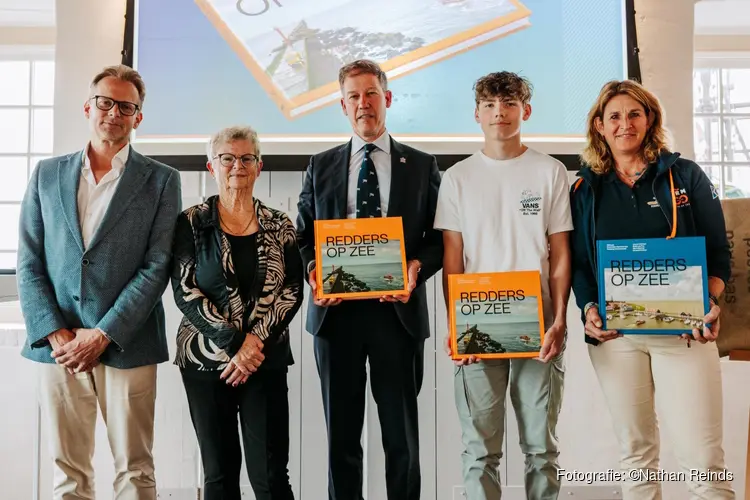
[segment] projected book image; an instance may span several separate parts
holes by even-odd
[[[517,0],[380,0],[368,3],[348,0],[196,0],[204,13],[287,117],[293,118],[339,100],[338,72],[340,67],[357,59],[367,58],[378,62],[390,78],[397,77],[528,26],[531,12]]]
[[[394,295],[406,293],[406,266],[404,252],[402,221],[400,217],[385,218],[351,219],[328,221],[315,221],[316,241],[316,276],[320,298],[342,298],[346,299],[380,297],[385,294]]]
[[[450,313],[450,332],[453,357],[459,359],[473,355],[479,358],[537,357],[543,341],[544,324],[539,272],[520,272],[453,275],[449,276],[449,296],[452,309]]]
[[[704,317],[708,310],[706,265],[705,260],[705,239],[700,237],[670,239],[612,240],[598,242],[598,256],[600,280],[600,313],[605,329],[614,329],[626,334],[672,334],[689,333],[694,328],[702,329]]]

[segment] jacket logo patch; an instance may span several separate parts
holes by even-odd
[[[685,189],[675,189],[674,194],[677,208],[685,207],[690,205],[689,199]]]
[[[655,198],[650,201],[646,202],[648,203],[646,204],[652,208],[659,208],[660,206],[657,200]]]
[[[522,215],[537,215],[541,211],[542,199],[538,192],[533,192],[529,189],[522,190],[520,203],[521,207],[519,210]]]

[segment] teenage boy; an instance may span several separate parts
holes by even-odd
[[[510,397],[518,423],[521,449],[526,458],[525,486],[527,498],[538,500],[556,499],[559,495],[557,422],[562,400],[564,372],[563,354],[566,338],[566,312],[571,282],[569,233],[573,228],[570,211],[566,168],[560,162],[523,144],[521,138],[521,124],[531,116],[532,85],[525,79],[511,72],[497,72],[482,77],[475,84],[475,121],[481,125],[484,136],[484,148],[446,171],[441,184],[434,227],[444,232],[443,291],[448,308],[448,278],[450,274],[539,270],[541,274],[545,335],[539,359],[457,360],[454,394],[462,430],[463,452],[463,478],[469,500],[497,500],[501,498],[501,482],[498,467],[502,455],[506,391],[510,385]],[[444,349],[450,352],[447,336]]]

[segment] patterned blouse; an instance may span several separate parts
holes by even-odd
[[[303,265],[297,244],[295,227],[287,215],[254,199],[259,228],[256,238],[257,262],[253,283],[243,283],[243,288],[251,290],[245,303],[241,297],[238,279],[234,271],[233,258],[242,258],[232,252],[229,240],[220,227],[218,215],[218,196],[212,196],[203,203],[186,209],[178,218],[174,239],[172,283],[176,304],[184,315],[178,330],[175,364],[182,368],[203,371],[222,371],[240,348],[247,334],[257,335],[263,342],[266,357],[261,368],[269,361],[268,352],[278,345],[289,344],[288,325],[300,308],[303,296]]]

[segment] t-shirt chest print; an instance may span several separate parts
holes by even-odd
[[[537,215],[541,210],[542,198],[539,192],[532,191],[531,189],[526,189],[521,192],[519,212],[523,215]]]

